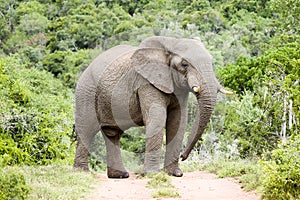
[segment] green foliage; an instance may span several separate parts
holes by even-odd
[[[236,63],[228,65],[224,68],[218,68],[226,86],[232,88],[240,94],[240,100],[236,100],[228,103],[225,124],[225,129],[224,134],[225,138],[238,138],[240,147],[242,147],[240,154],[246,156],[255,152],[259,155],[265,151],[275,148],[277,139],[285,140],[291,134],[299,129],[299,96],[299,54],[299,43],[292,42],[278,48],[269,50],[261,57],[249,59],[243,58],[239,58]],[[254,93],[244,92],[246,91],[251,91]]]
[[[145,151],[145,129],[143,128],[131,128],[122,135],[121,140],[120,142],[123,149],[139,154],[143,154]]]
[[[223,30],[224,30],[226,24],[225,19],[221,13],[215,9],[212,8],[209,1],[194,1],[182,11],[183,17],[183,19],[181,23],[184,29],[185,28],[190,24],[195,24],[198,28],[200,31],[204,33],[209,31],[213,32],[218,33]]]
[[[251,162],[246,160],[242,160],[240,161],[219,161],[217,165],[213,167],[212,166],[212,171],[214,167],[215,168],[217,175],[222,178],[227,177],[238,177],[242,176],[246,174],[256,174],[257,176],[256,178],[258,181],[259,177],[259,170],[257,164],[256,166],[254,162]]]
[[[276,199],[280,200],[289,199],[295,199],[295,200],[300,198],[300,190],[299,192],[300,184],[300,136],[296,135],[288,140],[287,143],[280,143],[279,148],[272,151],[270,156],[269,156],[263,161],[261,163],[263,171],[262,181],[263,187],[263,197],[267,199]]]
[[[10,32],[6,22],[5,19],[4,19],[0,17],[0,30],[1,28],[0,37],[0,53],[2,52],[2,48],[3,46],[6,42],[9,37]]]
[[[273,128],[266,125],[267,120],[265,116],[264,110],[255,104],[255,98],[253,94],[249,93],[245,93],[241,100],[231,101],[226,104],[226,116],[224,124],[223,135],[220,136],[221,141],[225,142],[229,137],[231,141],[237,139],[238,143],[239,155],[244,158],[249,157],[260,155],[264,152],[275,147],[276,141],[278,139],[270,134],[273,130],[271,129]]]
[[[284,22],[280,20],[277,20],[274,22],[279,28],[283,32],[287,31],[292,34],[296,34],[299,33],[300,29],[299,30],[300,22],[300,2],[297,0],[271,0],[270,3],[270,9],[274,12],[272,13],[276,13],[275,17],[279,19],[285,19]]]
[[[1,155],[4,155],[2,159],[4,163],[10,165],[22,163],[25,164],[44,164],[51,163],[58,159],[66,159],[70,154],[70,149],[71,140],[70,136],[73,122],[72,117],[73,113],[72,106],[72,100],[71,92],[64,89],[63,85],[52,77],[49,73],[35,69],[26,68],[26,65],[22,65],[17,59],[0,59],[1,77],[1,92],[0,103],[2,108],[0,119],[0,135],[1,139],[0,148]]]
[[[22,32],[26,33],[27,35],[31,36],[36,34],[45,32],[46,26],[48,22],[47,18],[46,17],[41,15],[38,13],[29,13],[31,14],[27,14],[21,17],[20,22],[18,29]]]
[[[60,79],[61,79],[65,86],[67,86],[71,88],[75,88],[76,81],[78,80],[79,76],[82,72],[88,66],[92,59],[91,55],[91,51],[87,50],[80,50],[74,53],[63,51],[57,51],[53,53],[49,54],[46,55],[42,61],[42,65],[45,70],[50,72],[56,77]]]
[[[242,94],[245,90],[253,91],[254,87],[259,86],[260,82],[256,82],[262,78],[262,71],[264,67],[265,66],[260,67],[259,64],[259,60],[257,63],[257,60],[253,59],[247,59],[244,57],[239,57],[236,63],[232,64],[228,64],[226,67],[222,68],[219,69],[220,76],[221,76],[225,86],[226,86],[237,92],[238,94]]]
[[[168,197],[180,197],[179,193],[174,189],[174,185],[172,185],[170,176],[168,174],[164,173],[156,173],[158,174],[153,174],[147,175],[147,177],[151,177],[151,180],[148,181],[146,187],[150,188],[155,189],[155,190],[152,195],[153,198]]]
[[[13,169],[1,169],[0,174],[0,180],[1,184],[0,187],[0,199],[27,199],[29,193],[31,189],[26,182],[23,174]]]
[[[110,9],[105,6],[105,4],[101,4],[95,8],[95,4],[90,3],[80,5],[76,8],[70,9],[68,17],[63,16],[56,19],[50,22],[48,28],[51,32],[49,39],[48,46],[51,52],[58,50],[65,51],[69,50],[73,51],[77,51],[79,49],[90,48],[94,48],[102,44],[107,37],[111,37],[117,27],[120,29],[120,21],[123,21],[129,19],[129,15],[121,8],[118,5],[114,6]]]
[[[18,148],[18,145],[13,139],[1,134],[0,150],[2,157],[0,158],[0,162],[1,166],[11,165],[19,163],[28,163],[31,161],[28,153],[23,151],[21,148]]]
[[[165,187],[170,188],[174,187],[171,182],[171,178],[167,175],[169,174],[163,173],[156,173],[158,174],[147,175],[150,176],[152,178],[149,182],[148,180],[147,187],[152,188],[156,188]]]
[[[73,150],[71,143],[71,136],[73,120],[73,89],[80,74],[97,54],[110,47],[120,44],[138,45],[140,41],[149,36],[157,35],[189,38],[199,35],[211,53],[222,84],[236,92],[235,96],[227,98],[221,95],[202,143],[197,145],[197,151],[192,152],[191,159],[208,163],[222,157],[232,160],[239,158],[258,157],[267,152],[276,148],[277,142],[299,134],[300,116],[300,72],[299,1],[291,0],[266,0],[262,1],[246,0],[199,0],[177,1],[173,0],[133,1],[126,0],[110,1],[106,0],[68,1],[58,0],[28,1],[0,0],[0,143],[1,165],[28,164],[46,164],[58,161],[71,162]],[[143,129],[132,129],[123,134],[121,141],[124,161],[133,162],[125,165],[137,165],[142,161],[145,145]],[[94,169],[101,170],[105,168],[105,151],[103,140],[97,138],[90,156],[90,164]],[[225,176],[241,174],[245,182],[253,183],[257,178],[249,169],[234,165],[235,169],[229,168],[221,173]],[[265,165],[273,162],[280,167],[276,160],[286,161],[287,152],[295,151],[283,145],[273,153]],[[196,107],[193,98],[189,105],[188,132],[192,125]],[[268,168],[267,173],[273,178],[277,169]],[[277,180],[287,176],[284,171],[280,171]],[[283,192],[278,189],[282,195],[291,195]],[[294,162],[286,164],[294,166]],[[267,183],[265,191],[269,191]],[[249,188],[256,188],[255,184]]]
[[[84,198],[92,192],[99,184],[99,177],[92,173],[88,173],[80,171],[73,170],[72,166],[59,164],[53,164],[55,165],[41,166],[20,166],[6,167],[1,169],[4,174],[22,174],[23,179],[26,183],[26,188],[27,190],[25,199],[33,200],[38,199],[64,199],[69,200],[80,199]],[[0,198],[3,199],[22,199],[20,189],[19,192],[15,190],[16,191],[9,191],[9,193],[11,198]],[[14,186],[15,182],[11,181],[9,185]],[[17,183],[16,187],[21,186]],[[1,189],[2,183],[2,179],[0,187]],[[18,179],[21,184],[21,179]]]
[[[122,136],[120,141],[120,145],[122,149],[122,158],[124,165],[128,170],[132,171],[139,172],[142,164],[144,162],[145,142],[145,135],[144,128],[135,127],[126,131]],[[96,134],[90,149],[89,161],[89,165],[93,170],[98,171],[102,171],[102,172],[106,170],[106,149],[104,140],[102,135],[100,132]]]
[[[180,195],[176,190],[168,188],[162,188],[164,189],[160,189],[154,193],[152,195],[153,198],[160,198],[162,197],[173,198],[171,197],[176,198],[180,198]]]
[[[47,10],[47,8],[46,4],[43,4],[39,2],[34,0],[35,1],[21,2],[16,9],[16,12],[19,17],[29,14],[34,13],[39,13],[41,15],[45,15]]]
[[[217,176],[222,178],[227,177],[233,177],[239,181],[244,189],[248,191],[258,189],[260,189],[262,184],[261,180],[262,172],[261,167],[256,160],[240,160],[242,159],[233,160],[225,159],[222,157],[216,160],[204,163],[202,161],[198,162],[197,161],[187,163],[185,162],[181,163],[181,168],[184,172],[197,171],[207,171],[212,173],[217,174]]]
[[[98,2],[105,2],[108,7],[112,7],[116,4],[122,7],[122,9],[131,15],[136,14],[134,13],[142,12],[143,10],[144,5],[148,5],[147,4],[152,1],[146,0],[135,1],[127,0],[121,0],[113,1],[101,0]]]
[[[100,132],[96,134],[94,139],[91,145],[89,153],[89,167],[91,167],[94,171],[98,172],[99,171],[105,171],[106,169],[106,149],[104,140],[102,135]]]
[[[216,4],[220,6],[223,14],[228,18],[231,19],[235,17],[237,12],[238,12],[241,10],[245,10],[248,12],[254,12],[260,14],[260,13],[265,6],[266,2],[267,1],[263,1],[259,2],[254,0],[231,0],[227,1],[221,0],[222,1],[218,1]]]
[[[190,171],[199,170],[208,170],[208,171],[216,174],[220,177],[222,178],[227,177],[236,177],[241,176],[252,171],[253,165],[252,167],[251,162],[244,160],[240,160],[232,161],[224,159],[220,159],[215,161],[204,164],[203,163],[193,162],[191,164],[191,166],[184,166],[183,169]],[[192,170],[189,169],[192,165]]]
[[[138,154],[130,151],[124,150],[122,149],[121,153],[123,164],[124,162],[124,166],[126,166],[126,169],[135,173],[140,174],[142,173],[144,161],[144,154]]]

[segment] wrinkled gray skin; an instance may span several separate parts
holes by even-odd
[[[189,137],[186,149],[180,157],[185,160],[202,134],[209,120],[216,101],[216,95],[221,88],[215,77],[212,66],[212,58],[199,39],[178,39],[167,37],[150,37],[145,40],[137,47],[122,45],[111,48],[97,57],[84,72],[77,83],[76,92],[76,103],[75,126],[78,138],[74,167],[88,170],[88,153],[89,147],[96,133],[101,130],[105,140],[107,156],[107,173],[109,178],[127,178],[129,175],[123,165],[120,150],[120,135],[127,129],[134,126],[146,126],[146,148],[144,168],[144,173],[159,171],[159,163],[164,132],[166,128],[166,149],[164,167],[169,174],[179,177],[183,175],[178,165],[182,143],[187,123],[187,115],[188,93],[193,92],[197,98],[199,110],[191,133]],[[200,87],[200,91],[194,88]]]

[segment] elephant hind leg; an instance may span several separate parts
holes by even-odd
[[[122,131],[118,129],[115,129],[107,127],[103,127],[102,129],[106,147],[107,163],[107,172],[108,178],[128,178],[129,174],[126,170],[123,164],[121,156],[120,143],[120,137],[122,133]]]
[[[76,103],[75,120],[75,129],[77,136],[77,140],[76,153],[74,161],[74,168],[88,170],[88,157],[91,144],[96,134],[96,133],[100,131],[100,126],[97,117],[95,107],[95,91],[96,89],[90,81],[92,79],[87,78],[83,81],[85,82],[81,82],[77,83],[75,105]]]
[[[76,152],[74,162],[74,168],[81,169],[86,171],[90,170],[88,168],[88,157],[91,144],[96,134],[100,131],[100,127],[95,113],[93,110],[92,106],[88,107],[83,107],[85,109],[80,110],[82,107],[78,106],[77,107],[75,119],[75,128],[77,136],[77,141]]]
[[[88,126],[84,126],[87,128],[80,127],[82,128],[76,128],[77,130],[77,141],[76,152],[74,162],[74,168],[76,169],[80,169],[85,171],[89,171],[88,163],[88,159],[90,147],[96,134],[96,133],[100,131],[100,128],[97,121],[92,124],[93,125]]]
[[[77,137],[76,153],[75,155],[74,164],[74,168],[77,169],[83,170],[85,171],[89,171],[88,162],[88,158],[89,152],[88,148],[84,145],[80,138],[81,137]]]

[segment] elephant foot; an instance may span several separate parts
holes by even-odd
[[[126,172],[122,171],[113,169],[109,167],[108,166],[107,171],[108,178],[115,178],[120,179],[127,178],[129,177],[129,173],[125,171]]]
[[[90,171],[88,165],[88,158],[89,152],[88,150],[82,142],[80,138],[78,136],[78,140],[76,148],[76,152],[74,162],[73,168],[77,170],[88,171]]]
[[[172,172],[168,172],[168,174],[176,177],[182,177],[183,176],[183,172],[178,168],[176,169]]]
[[[146,176],[150,174],[151,175],[152,174],[156,174],[161,172],[161,170],[159,169],[155,170],[150,170],[146,171],[144,170],[141,174],[141,176],[145,177]]]
[[[89,168],[87,167],[81,167],[73,166],[73,169],[76,170],[81,171],[90,172]]]
[[[77,170],[89,172],[90,171],[88,165],[83,165],[77,164],[75,163],[73,167],[76,171]]]
[[[178,163],[174,163],[170,165],[166,167],[165,166],[165,171],[169,174],[167,175],[171,175],[177,177],[181,177],[183,176],[183,172],[181,170],[178,166]]]

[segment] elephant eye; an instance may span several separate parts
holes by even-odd
[[[188,66],[188,63],[184,61],[181,63],[181,65],[185,70]]]

